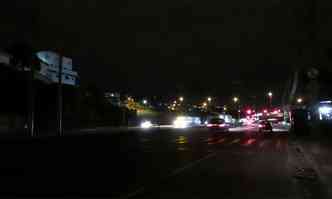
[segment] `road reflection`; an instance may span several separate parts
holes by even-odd
[[[182,135],[178,136],[176,140],[177,150],[180,151],[184,151],[188,149],[187,145],[188,143],[188,138],[186,136]]]

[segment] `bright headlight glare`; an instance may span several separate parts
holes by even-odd
[[[140,128],[148,128],[152,127],[152,123],[149,121],[143,121],[140,126],[142,127]]]
[[[185,117],[179,116],[181,117],[177,117],[173,123],[173,126],[176,128],[187,128],[188,126],[188,122]]]

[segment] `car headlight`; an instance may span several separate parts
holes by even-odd
[[[185,117],[177,117],[175,121],[173,122],[173,126],[176,128],[187,128],[189,126],[188,122]]]
[[[148,128],[151,128],[152,126],[152,125],[151,121],[143,121],[140,126],[142,127],[140,128],[146,128],[144,129]]]

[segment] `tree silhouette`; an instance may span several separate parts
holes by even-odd
[[[20,41],[13,43],[7,50],[11,55],[11,65],[15,67],[15,68],[19,70],[24,71],[25,68],[29,68],[31,72],[27,73],[28,77],[28,99],[27,101],[29,109],[28,118],[28,123],[30,134],[30,135],[34,136],[34,113],[35,109],[34,104],[34,82],[33,84],[34,78],[34,73],[37,68],[35,67],[39,67],[39,62],[35,54],[35,52],[31,44],[25,41]]]
[[[25,41],[19,41],[14,43],[7,48],[7,52],[11,54],[12,55],[11,60],[11,65],[17,68],[22,70],[24,67],[31,68],[31,66],[33,70],[39,70],[39,62],[35,54],[36,53],[34,49],[31,44]]]

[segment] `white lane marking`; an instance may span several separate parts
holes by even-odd
[[[213,152],[205,156],[204,157],[189,163],[186,165],[182,167],[178,168],[174,170],[167,176],[164,178],[167,179],[173,177],[174,177],[187,170],[197,165],[203,161],[204,161],[211,158],[216,156],[217,152]],[[146,188],[143,186],[141,186],[141,187],[132,192],[127,194],[124,196],[117,197],[116,199],[128,199],[136,196],[145,192]]]
[[[177,175],[186,170],[191,168],[200,163],[203,161],[216,156],[216,152],[212,153],[211,153],[202,158],[199,159],[187,164],[187,165],[184,166],[174,170],[167,178],[176,176]]]
[[[226,141],[228,139],[225,138],[221,138],[223,139],[220,139],[216,142],[218,143],[222,143]]]
[[[236,139],[229,143],[228,145],[230,145],[240,142],[241,139],[237,138],[239,139]]]
[[[145,192],[145,188],[143,187],[141,187],[139,188],[133,192],[128,194],[127,195],[123,197],[119,197],[118,199],[126,199],[134,197]]]

